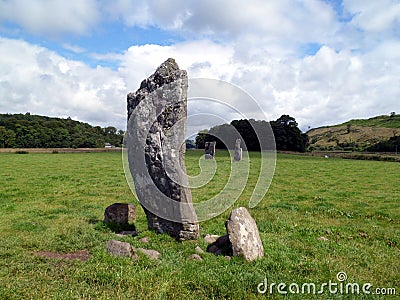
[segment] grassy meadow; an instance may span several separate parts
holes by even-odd
[[[274,178],[267,194],[257,207],[248,210],[257,222],[266,256],[249,264],[236,256],[230,260],[208,253],[200,254],[204,261],[188,259],[198,245],[205,251],[207,244],[203,238],[206,234],[225,234],[224,223],[232,209],[213,219],[201,223],[201,238],[196,241],[178,242],[164,234],[158,235],[148,230],[144,213],[133,196],[126,182],[120,153],[106,153],[26,154],[0,153],[0,299],[234,299],[283,298],[275,289],[273,294],[258,294],[257,287],[266,277],[269,283],[299,284],[313,282],[318,288],[322,283],[337,282],[337,272],[346,272],[349,283],[372,284],[371,293],[377,288],[396,288],[397,298],[400,292],[400,164],[392,162],[366,161],[279,154]],[[129,202],[137,204],[137,237],[119,237],[102,223],[105,208],[116,202]],[[128,259],[111,257],[104,250],[110,238],[128,242],[134,246],[157,250],[162,254],[158,262],[141,255],[137,263]],[[200,201],[218,193],[226,183],[230,160],[227,152],[217,152],[217,175],[207,186],[192,191],[193,200]],[[256,153],[251,153],[251,167],[248,185],[233,207],[247,206],[257,175],[259,158]],[[287,294],[288,299],[377,299],[377,295],[361,295],[329,294],[325,288],[325,294]],[[39,251],[70,253],[87,248],[91,256],[88,261],[49,259],[34,254]],[[186,164],[189,175],[196,175],[199,171],[198,159],[202,153],[198,151],[187,151]],[[149,244],[140,242],[141,237],[149,237]]]

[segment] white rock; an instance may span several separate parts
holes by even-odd
[[[233,255],[236,256],[242,256],[248,261],[252,261],[256,259],[264,256],[264,249],[262,244],[257,226],[254,220],[249,213],[246,208],[240,207],[232,211],[230,216],[226,223],[226,226],[230,241],[232,245]]]

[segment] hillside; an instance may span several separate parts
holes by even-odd
[[[342,125],[362,126],[367,127],[389,128],[400,128],[400,115],[397,115],[393,113],[389,116],[385,115],[377,116],[372,118],[366,119],[354,119],[344,123]]]
[[[97,148],[104,147],[106,142],[116,146],[121,146],[124,133],[111,126],[103,128],[78,121],[73,120],[70,118],[63,119],[37,115],[27,114],[0,114],[0,148]]]
[[[382,151],[385,151],[381,145],[391,143],[397,142],[397,137],[400,136],[400,115],[391,114],[389,117],[384,115],[366,119],[355,119],[338,125],[328,126],[312,129],[307,132],[311,150],[353,150],[357,151],[370,150],[378,151],[382,148]]]

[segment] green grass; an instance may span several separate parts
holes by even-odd
[[[349,121],[342,124],[341,125],[354,125],[363,126],[374,127],[395,128],[400,128],[400,115],[397,114],[392,116],[382,115],[367,119],[354,119]]]
[[[114,153],[32,154],[22,155],[0,153],[0,299],[224,299],[283,298],[278,295],[259,295],[256,286],[266,278],[270,282],[299,283],[313,282],[318,285],[330,281],[337,282],[336,275],[339,271],[347,272],[348,282],[371,283],[374,287],[395,288],[400,294],[400,187],[399,183],[400,163],[348,160],[289,155],[278,155],[276,171],[271,187],[261,203],[249,211],[257,222],[265,251],[265,257],[250,264],[238,257],[228,260],[205,252],[202,263],[188,259],[197,245],[205,249],[207,245],[202,238],[207,234],[225,234],[224,223],[231,209],[216,218],[201,223],[201,238],[196,241],[178,242],[164,234],[159,235],[147,230],[145,214],[139,206],[136,226],[140,236],[117,238],[113,232],[102,224],[104,209],[115,202],[136,202],[125,181],[120,154]],[[110,238],[130,242],[133,246],[154,249],[161,253],[161,261],[153,261],[141,255],[138,263],[127,259],[111,257],[105,253],[105,245]],[[217,175],[207,186],[192,191],[194,201],[203,201],[215,194],[226,184],[230,161],[226,152],[217,152]],[[72,252],[88,248],[92,258],[85,262],[43,258],[35,255],[36,251]],[[233,207],[247,206],[257,178],[259,157],[252,152],[250,174],[247,186]],[[198,159],[200,152],[188,151],[186,156],[188,173],[194,175],[199,172]],[[321,295],[300,295],[288,295],[290,299],[319,299]],[[324,294],[324,298],[353,299],[353,295],[334,295]],[[149,244],[141,244],[139,239],[145,236],[151,237]],[[329,240],[325,241],[317,239],[323,236]]]

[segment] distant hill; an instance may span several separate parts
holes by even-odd
[[[377,116],[372,118],[366,119],[354,119],[344,123],[341,125],[348,125],[361,126],[368,127],[389,128],[400,128],[400,114],[397,115],[393,113],[389,116],[385,115]]]
[[[343,150],[362,151],[366,150],[371,151],[394,151],[400,136],[400,116],[393,113],[389,116],[384,115],[366,119],[355,119],[338,125],[328,126],[312,129],[307,132],[309,139],[310,150]]]
[[[70,118],[63,119],[37,115],[27,114],[0,114],[0,148],[98,148],[105,147],[106,143],[116,146],[121,146],[123,138],[124,132],[111,126],[103,128],[99,126],[93,126],[87,123],[73,120]]]

